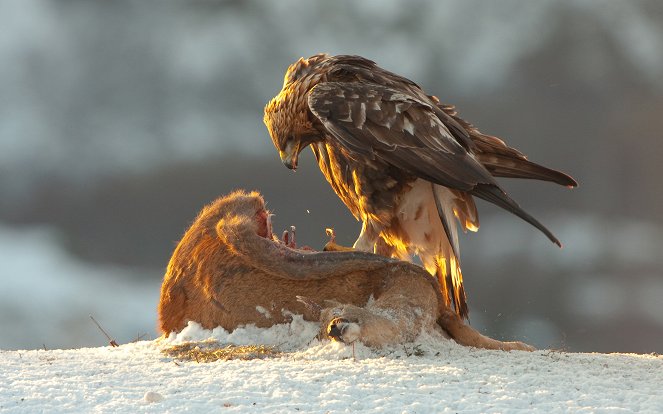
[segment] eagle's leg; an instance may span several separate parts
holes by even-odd
[[[374,252],[375,254],[387,257],[397,257],[397,253],[396,248],[386,243],[387,242],[381,236],[377,241],[374,247]]]
[[[335,242],[335,234],[333,229],[327,228],[325,233],[330,237],[330,241],[323,248],[324,251],[360,251],[373,253],[377,242],[379,239],[380,232],[375,230],[374,225],[365,220],[362,225],[362,229],[358,238],[355,242],[352,248],[339,245]]]
[[[374,252],[375,247],[376,243],[379,239],[380,231],[376,230],[374,224],[368,221],[369,220],[364,220],[362,226],[360,234],[353,246],[354,250],[366,252]]]

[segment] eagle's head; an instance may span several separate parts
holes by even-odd
[[[308,145],[322,139],[318,131],[314,128],[312,115],[308,106],[308,92],[324,78],[323,62],[329,57],[325,54],[318,54],[307,59],[301,58],[289,67],[285,75],[283,87],[277,96],[267,103],[264,113],[264,122],[283,163],[287,167],[294,170],[297,168],[298,155]]]

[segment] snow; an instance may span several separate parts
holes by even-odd
[[[423,336],[416,343],[393,349],[375,351],[357,344],[354,359],[352,346],[314,339],[317,326],[295,317],[292,323],[265,329],[248,327],[229,333],[221,329],[206,331],[192,323],[179,334],[157,340],[132,343],[115,348],[108,347],[61,350],[0,351],[0,413],[38,412],[207,412],[211,411],[244,412],[408,412],[662,412],[663,402],[660,386],[663,381],[663,357],[655,355],[617,354],[573,354],[545,350],[532,353],[491,351],[463,347],[449,341]],[[219,361],[210,363],[187,362],[167,357],[160,350],[186,341],[210,339],[226,343],[279,345],[281,356],[264,359]]]

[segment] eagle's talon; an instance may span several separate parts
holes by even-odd
[[[325,231],[327,235],[330,239],[323,247],[323,251],[353,251],[356,249],[349,247],[338,245],[335,241],[336,237],[335,232],[333,228],[326,228]]]
[[[334,242],[330,241],[330,242],[326,243],[324,247],[323,246],[323,251],[335,251],[346,252],[355,251],[355,249],[350,247],[347,247],[339,245]]]

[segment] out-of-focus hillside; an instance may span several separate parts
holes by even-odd
[[[656,1],[623,2],[519,1],[492,3],[473,1],[359,2],[250,1],[134,2],[16,0],[0,4],[0,220],[19,229],[38,224],[54,227],[62,236],[58,239],[72,256],[89,263],[154,269],[140,274],[158,278],[176,242],[202,205],[235,188],[260,189],[275,212],[277,228],[297,224],[300,242],[318,247],[325,241],[324,227],[335,226],[341,242],[351,245],[360,227],[328,187],[309,153],[303,156],[301,168],[294,174],[281,165],[262,123],[262,107],[280,88],[285,67],[297,58],[319,52],[360,54],[413,79],[446,102],[456,104],[462,116],[544,164],[571,173],[582,185],[574,192],[546,183],[504,181],[505,186],[526,209],[551,227],[566,245],[561,252],[524,223],[481,202],[482,231],[463,238],[463,259],[473,323],[496,336],[524,335],[538,346],[567,346],[574,350],[659,351],[663,348],[663,313],[653,292],[663,291],[662,254],[663,192],[658,191],[663,170],[663,7]],[[19,271],[0,278],[18,277]]]

